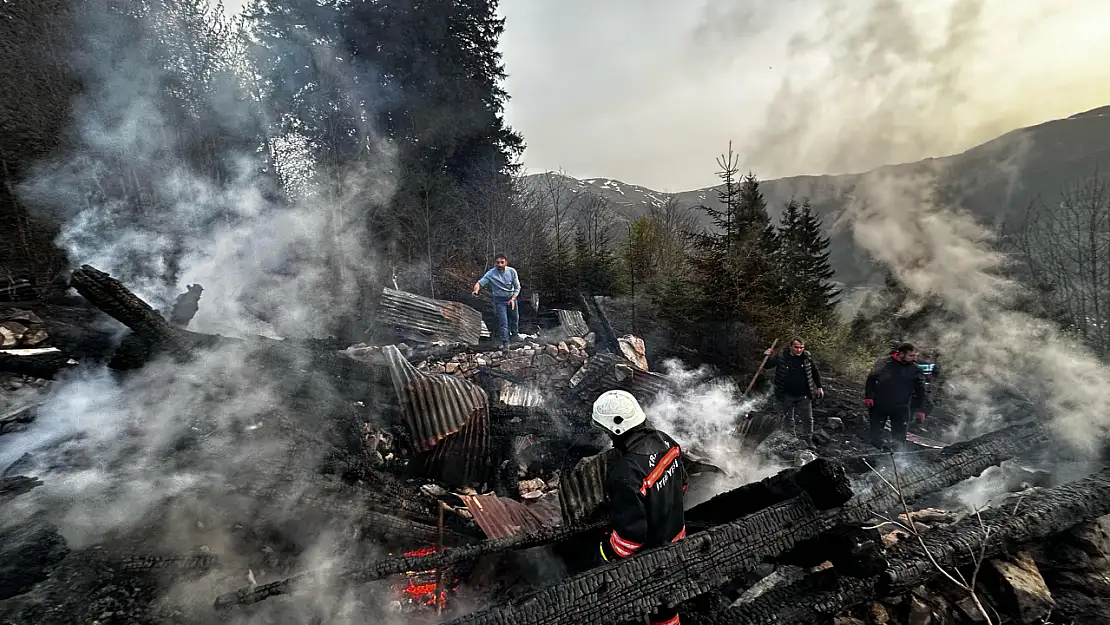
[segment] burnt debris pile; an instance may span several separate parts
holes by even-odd
[[[684,623],[1029,623],[1104,622],[1110,607],[1110,474],[1097,463],[1062,463],[1052,433],[1035,419],[948,446],[926,442],[898,454],[881,453],[859,442],[858,389],[835,380],[815,412],[820,431],[808,442],[774,431],[775,419],[761,405],[714,431],[715,442],[690,434],[685,462],[690,475],[686,539],[611,563],[598,562],[597,546],[606,531],[607,505],[603,485],[613,451],[589,420],[589,404],[606,389],[626,389],[647,405],[691,392],[674,378],[650,369],[642,340],[615,332],[597,302],[584,298],[582,310],[524,310],[520,339],[495,349],[482,315],[471,306],[382,289],[365,342],[348,345],[332,340],[218,336],[185,329],[205,303],[202,285],[193,285],[162,312],[111,276],[84,265],[69,280],[80,298],[0,304],[0,371],[5,375],[0,432],[0,623],[63,623],[434,622],[516,624],[636,623],[663,603],[679,609]],[[752,478],[734,474],[735,454],[777,469]],[[995,484],[989,506],[973,512],[965,503],[977,483]]]

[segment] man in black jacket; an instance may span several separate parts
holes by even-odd
[[[610,467],[606,479],[606,488],[611,510],[611,531],[600,547],[602,558],[608,562],[629,557],[641,550],[680,540],[685,537],[683,498],[688,483],[680,447],[670,436],[647,425],[645,414],[634,396],[624,390],[612,390],[604,393],[594,402],[592,416],[594,424],[608,433],[620,455]],[[680,625],[678,611],[661,605],[650,621],[654,625]]]
[[[877,361],[866,381],[864,402],[870,412],[870,437],[873,445],[881,449],[883,431],[888,418],[891,424],[891,445],[897,451],[904,449],[911,409],[919,420],[923,418],[926,394],[924,374],[917,364],[918,354],[915,346],[910,343],[902,343],[888,356]]]
[[[767,360],[765,368],[776,369],[774,384],[774,394],[781,411],[784,426],[804,441],[809,441],[813,435],[812,398],[824,396],[820,373],[812,359],[810,352],[805,349],[805,341],[800,337],[793,337],[789,346]],[[764,354],[770,355],[774,352],[769,348]]]

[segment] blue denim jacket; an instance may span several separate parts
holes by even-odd
[[[511,267],[507,267],[502,271],[495,267],[487,271],[478,282],[481,286],[492,286],[492,296],[506,299],[519,295],[521,289],[519,279],[516,270]]]

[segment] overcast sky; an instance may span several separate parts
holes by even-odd
[[[665,191],[687,190],[715,183],[715,159],[732,141],[743,166],[763,178],[804,173],[838,173],[957,152],[1012,129],[1110,104],[1110,0],[567,0],[500,0],[507,22],[502,44],[511,100],[505,115],[529,144],[523,160],[531,172],[562,168],[575,177],[608,177]]]

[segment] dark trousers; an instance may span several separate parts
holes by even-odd
[[[510,307],[509,302],[509,298],[495,297],[493,299],[494,310],[498,319],[499,327],[500,339],[503,344],[509,342],[510,336],[515,337],[519,332],[519,306]]]
[[[870,437],[872,445],[881,449],[883,445],[883,433],[888,418],[891,425],[891,446],[896,452],[905,449],[909,417],[909,407],[891,408],[875,406],[870,409],[869,419],[870,423]]]
[[[807,439],[813,435],[812,403],[810,397],[786,395],[779,399],[780,412],[784,429],[803,439]]]

